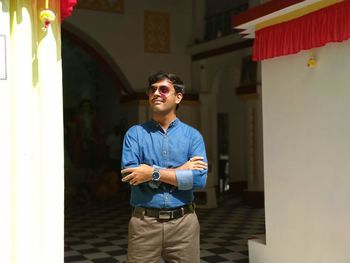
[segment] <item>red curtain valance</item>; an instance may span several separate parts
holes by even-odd
[[[302,50],[308,50],[312,48],[323,46],[330,42],[340,42],[350,38],[350,1],[348,0],[333,5],[308,14],[304,16],[285,22],[264,28],[260,30],[256,31],[255,39],[253,49],[253,60],[257,61],[284,55],[294,54]]]
[[[77,4],[77,0],[61,0],[60,10],[61,12],[61,23],[65,18],[70,17],[73,11],[73,7]]]

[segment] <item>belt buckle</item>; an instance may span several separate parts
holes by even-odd
[[[158,218],[161,219],[165,220],[173,218],[171,217],[172,215],[172,211],[159,211]]]

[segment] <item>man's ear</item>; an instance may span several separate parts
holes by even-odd
[[[176,104],[179,104],[181,101],[183,97],[183,93],[177,93],[176,96],[176,102],[175,100]]]

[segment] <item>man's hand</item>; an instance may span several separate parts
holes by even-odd
[[[150,181],[152,178],[152,174],[154,170],[155,169],[151,166],[144,164],[139,165],[141,166],[136,167],[128,168],[121,170],[122,175],[123,174],[129,174],[122,178],[123,183],[124,182],[129,182],[130,185],[138,185],[145,182]]]
[[[207,169],[207,162],[206,164],[203,160],[204,158],[200,156],[194,156],[188,161],[179,167],[175,169],[180,170],[202,170]]]

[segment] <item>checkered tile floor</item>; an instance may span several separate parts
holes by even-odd
[[[66,208],[65,221],[65,262],[80,263],[101,263],[126,262],[127,246],[127,227],[130,214],[130,208],[126,201],[119,202],[119,205],[116,201],[100,204],[92,204],[77,208],[71,209]],[[247,240],[255,235],[265,233],[264,209],[255,209],[241,204],[238,198],[228,197],[217,209],[197,209],[197,213],[201,227],[201,262],[225,262],[248,263],[248,253]]]

